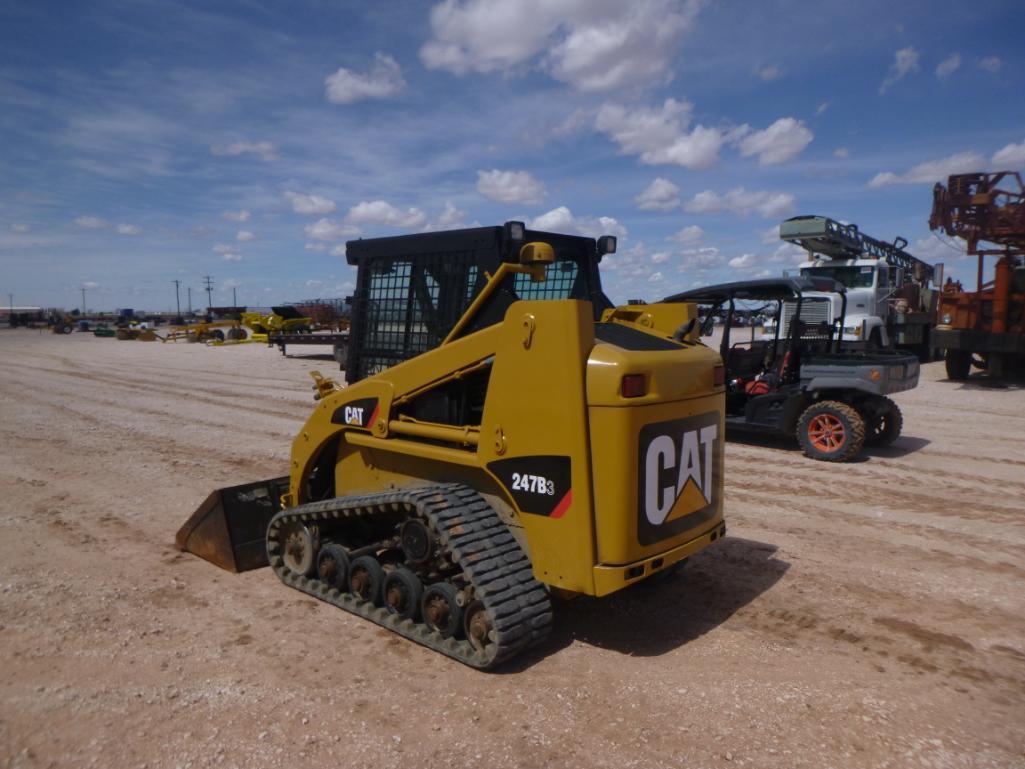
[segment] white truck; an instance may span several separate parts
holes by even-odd
[[[797,216],[780,223],[780,238],[807,250],[809,258],[799,266],[800,276],[832,278],[846,286],[847,309],[842,338],[849,348],[882,349],[903,349],[916,353],[921,360],[930,360],[932,356],[931,330],[935,323],[936,306],[943,274],[943,264],[931,265],[905,252],[906,240],[898,237],[892,244],[874,239],[860,232],[857,225],[841,223],[823,216]],[[829,298],[829,302],[811,302],[801,313],[806,322],[817,321],[831,323],[840,316],[841,296],[822,293],[820,298]],[[782,310],[784,332],[796,308],[785,304]],[[823,318],[812,318],[807,315],[814,309],[823,314]]]

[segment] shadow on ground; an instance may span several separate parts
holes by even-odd
[[[754,446],[800,455],[804,454],[795,438],[772,433],[760,433],[732,430],[727,431],[727,441],[741,445]],[[892,459],[902,457],[916,452],[931,444],[931,440],[903,435],[889,447],[866,446],[860,454],[846,464],[855,464],[868,461],[873,457]],[[812,458],[807,458],[807,462],[816,462]]]
[[[866,447],[864,451],[869,457],[877,457],[890,459],[903,457],[919,451],[932,443],[932,441],[922,438],[907,436],[901,436],[892,445],[885,447]]]
[[[727,536],[723,541],[692,557],[678,573],[661,581],[648,580],[602,599],[582,597],[555,603],[555,627],[550,638],[538,649],[526,654],[503,667],[503,672],[517,672],[577,641],[630,656],[658,656],[672,651],[716,628],[779,581],[789,568],[789,563],[776,558],[777,545]]]

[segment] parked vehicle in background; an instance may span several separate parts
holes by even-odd
[[[736,282],[695,289],[668,297],[662,301],[698,303],[703,335],[711,335],[714,316],[726,314],[719,351],[726,369],[726,425],[729,429],[794,435],[806,455],[817,460],[840,462],[856,459],[864,445],[885,446],[900,437],[903,421],[899,407],[887,395],[917,387],[920,366],[916,356],[901,351],[855,349],[852,343],[844,341],[842,331],[846,324],[847,291],[843,285],[827,277],[799,277]],[[786,324],[775,324],[773,336],[731,341],[734,316],[752,311],[742,305],[759,304],[758,312],[775,307],[777,316],[788,311]],[[826,320],[834,296],[840,299],[840,309],[835,321]]]
[[[953,380],[966,380],[974,364],[996,379],[1009,375],[1025,375],[1025,188],[1018,173],[1005,171],[994,173],[975,173],[949,176],[947,187],[935,185],[933,207],[929,221],[930,228],[965,239],[968,254],[978,256],[976,291],[964,291],[959,283],[945,286],[939,301],[938,322],[934,335],[936,345],[944,350],[948,377]],[[998,256],[992,281],[983,282],[986,255]],[[982,241],[994,244],[996,248],[979,247]]]
[[[931,336],[943,266],[927,264],[906,251],[907,241],[899,237],[891,244],[861,233],[856,224],[844,224],[822,216],[797,216],[780,224],[780,238],[808,251],[809,259],[799,266],[801,276],[809,278],[828,278],[842,283],[846,290],[847,311],[842,338],[854,348],[881,349],[897,348],[914,352],[923,361],[930,360],[935,346]],[[839,295],[831,294],[829,303],[815,306],[823,316],[815,320],[833,321],[837,316],[841,305]],[[785,304],[782,310],[784,328],[793,307]]]

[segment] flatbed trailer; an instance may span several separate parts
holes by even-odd
[[[331,345],[333,357],[339,364],[340,370],[344,370],[348,351],[349,335],[348,331],[333,333],[304,333],[282,334],[268,334],[267,339],[268,346],[277,346],[283,355],[287,354],[287,345]]]

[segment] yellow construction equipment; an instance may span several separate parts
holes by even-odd
[[[218,321],[203,321],[193,324],[172,327],[161,341],[174,342],[183,341],[191,343],[199,342],[206,343],[223,342],[227,340],[240,340],[246,337],[239,320],[220,320]]]
[[[553,596],[603,596],[665,571],[722,537],[724,374],[719,355],[699,343],[694,304],[678,303],[614,308],[601,290],[598,262],[616,249],[614,237],[595,239],[526,230],[519,224],[348,242],[348,260],[359,267],[345,386],[315,374],[315,408],[293,441],[289,476],[213,492],[178,533],[177,545],[236,572],[268,563],[285,584],[371,621],[473,667],[491,668],[545,639],[551,626]]]
[[[286,305],[274,307],[269,315],[255,312],[241,312],[241,322],[244,327],[250,329],[249,333],[265,335],[283,333],[307,333],[312,330],[313,318],[301,315],[295,307]]]

